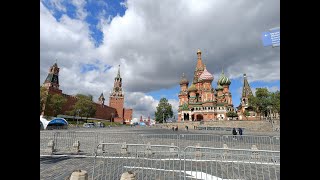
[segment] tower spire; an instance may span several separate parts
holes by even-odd
[[[120,65],[119,63],[118,68],[117,78],[121,78],[120,73]]]
[[[246,74],[243,74],[244,80],[243,88],[242,92],[242,96],[243,98],[247,98],[251,95],[253,95],[252,91],[248,82]]]

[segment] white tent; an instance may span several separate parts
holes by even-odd
[[[46,129],[48,124],[49,124],[50,121],[48,121],[44,118],[41,116],[40,117],[40,121],[42,124],[44,129]]]

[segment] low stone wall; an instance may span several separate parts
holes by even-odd
[[[204,122],[200,124],[200,122],[193,122],[175,123],[171,123],[167,125],[170,127],[179,125],[178,126],[178,128],[181,129],[185,129],[186,124],[187,125],[189,129],[189,130],[194,129],[194,126],[198,126],[196,127],[203,126],[222,127],[229,127],[234,128],[232,127],[239,128],[245,128],[246,130],[255,131],[265,131],[263,132],[273,131],[271,123],[264,120],[262,120],[256,121],[258,120],[252,121],[238,121],[235,120],[231,121],[218,121]]]

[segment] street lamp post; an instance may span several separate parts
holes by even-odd
[[[165,108],[162,108],[163,116],[163,125],[164,123],[164,116]]]
[[[78,113],[77,122],[77,128],[79,123],[79,121],[78,123],[79,115],[79,114],[81,110],[79,109],[77,109],[77,115]]]
[[[111,125],[114,119],[114,113],[111,113],[111,121],[110,119],[111,123]]]

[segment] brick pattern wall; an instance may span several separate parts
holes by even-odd
[[[123,119],[124,115],[123,108],[124,110],[124,98],[122,98],[110,97],[109,102],[109,106],[115,108],[117,113],[116,113],[115,117],[119,117],[119,118]]]
[[[126,124],[130,124],[130,120],[132,120],[132,114],[133,110],[131,109],[124,109],[124,119],[126,122]]]
[[[95,118],[104,119],[111,120],[112,116],[111,118],[111,113],[115,113],[114,114],[116,113],[116,109],[109,106],[104,105],[103,107],[101,104],[99,104],[95,103],[96,107],[96,111]]]
[[[102,106],[101,104],[95,103],[96,107],[96,113],[94,117],[95,118],[110,120],[111,118],[111,113],[117,114],[116,113],[116,109],[106,105]],[[65,94],[63,94],[61,90],[49,90],[49,93],[52,94],[60,94],[66,98],[67,100],[66,104],[63,106],[62,110],[62,114],[66,114],[66,112],[72,110],[73,106],[77,101],[77,98],[74,96],[69,95]],[[48,114],[47,110],[45,113],[46,114]],[[121,121],[122,123],[122,120]]]

